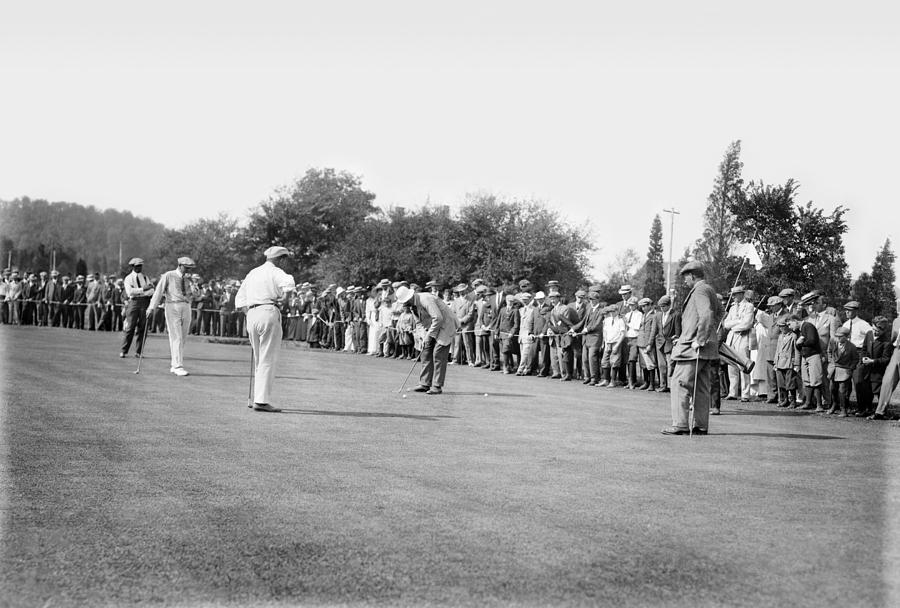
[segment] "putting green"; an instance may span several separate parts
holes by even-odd
[[[669,422],[667,396],[450,367],[443,396],[397,392],[410,363],[284,346],[274,404],[286,409],[282,414],[257,413],[246,408],[249,349],[191,338],[186,348],[187,379],[170,375],[166,338],[150,336],[141,375],[133,375],[137,360],[117,358],[119,334],[2,326],[2,342],[0,606],[244,605],[339,605],[892,606],[900,605],[900,428],[894,423],[830,419],[758,405],[731,406],[712,420],[709,437],[664,437],[658,431]]]

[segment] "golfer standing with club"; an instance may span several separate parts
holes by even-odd
[[[415,307],[419,320],[426,329],[426,333],[420,357],[423,367],[420,376],[420,385],[412,390],[433,395],[441,394],[444,382],[451,345],[459,327],[457,318],[443,300],[433,294],[417,292],[405,286],[399,286],[396,291],[397,300],[402,304],[409,302]]]
[[[140,258],[132,258],[129,263],[133,270],[124,278],[124,289],[127,302],[125,309],[125,333],[119,356],[124,358],[128,353],[135,335],[137,336],[135,356],[140,356],[142,353],[146,334],[145,329],[148,321],[146,317],[146,310],[149,304],[154,288],[148,277],[142,272],[144,260]]]
[[[712,401],[712,390],[718,390],[718,386],[712,387],[713,366],[719,365],[717,330],[723,311],[713,287],[704,280],[704,269],[699,262],[689,262],[680,271],[686,285],[690,290],[683,304],[681,333],[674,342],[671,358],[672,366],[670,387],[671,393],[672,426],[663,429],[662,433],[668,435],[707,434],[710,405]]]
[[[235,307],[246,309],[246,325],[252,347],[255,364],[252,378],[253,410],[279,413],[281,409],[274,407],[270,404],[270,396],[274,383],[277,361],[282,339],[281,313],[278,305],[286,301],[295,288],[295,282],[292,276],[285,271],[290,262],[290,253],[285,247],[273,246],[265,251],[266,262],[250,271],[240,286],[235,299]]]
[[[170,372],[178,376],[186,376],[190,374],[183,368],[183,352],[184,342],[189,332],[191,321],[191,302],[200,295],[199,290],[191,279],[189,272],[196,265],[190,257],[179,257],[177,268],[167,272],[162,275],[149,304],[146,314],[148,323],[159,303],[165,298],[165,317],[169,340],[171,356],[171,363]]]

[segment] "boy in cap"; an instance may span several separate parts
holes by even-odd
[[[842,417],[847,417],[849,413],[849,403],[853,373],[860,363],[860,359],[858,351],[854,344],[849,340],[851,334],[849,329],[842,326],[835,332],[835,338],[829,346],[829,365],[828,374],[831,381],[832,393],[832,407],[825,413],[830,414],[836,413],[837,404],[841,403]]]
[[[283,334],[281,313],[278,305],[285,302],[295,288],[294,278],[285,271],[290,261],[288,249],[278,246],[272,246],[265,251],[266,262],[250,271],[242,283],[236,295],[235,302],[237,307],[246,309],[248,333],[253,351],[255,364],[253,389],[253,409],[257,411],[274,412],[282,411],[270,405],[270,397],[274,383],[278,358]]]
[[[778,338],[775,355],[774,365],[776,372],[779,398],[778,407],[790,407],[795,401],[794,377],[800,370],[800,355],[796,343],[797,337],[792,326],[797,322],[796,317],[792,316],[786,318],[781,318],[776,322],[780,333]]]
[[[637,339],[637,346],[639,357],[640,368],[642,372],[643,383],[639,386],[639,390],[656,390],[656,366],[655,347],[652,336],[656,313],[653,309],[652,300],[645,297],[638,302],[642,315],[642,319]]]
[[[171,359],[170,373],[180,376],[185,376],[189,375],[183,366],[183,355],[184,343],[189,331],[192,318],[191,309],[191,304],[194,298],[199,296],[199,290],[192,280],[190,272],[195,266],[194,261],[190,257],[183,256],[178,258],[178,264],[176,268],[163,274],[155,289],[147,308],[146,317],[151,317],[163,298],[165,298],[165,318],[168,331]]]

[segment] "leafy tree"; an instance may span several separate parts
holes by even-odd
[[[663,257],[662,229],[661,218],[657,213],[654,218],[651,227],[647,259],[644,266],[644,277],[642,295],[649,298],[655,302],[665,293],[665,265]]]
[[[847,227],[844,217],[846,210],[839,206],[829,214],[809,203],[802,206],[795,202],[799,186],[790,178],[782,185],[767,185],[761,182],[750,182],[745,199],[732,209],[735,222],[735,235],[741,241],[746,242],[752,239],[763,263],[762,269],[745,268],[741,282],[752,287],[761,295],[772,295],[787,287],[803,292],[813,289],[821,289],[829,300],[835,302],[843,300],[848,296],[849,286],[843,240]],[[725,275],[735,277],[738,269],[733,267]]]
[[[707,207],[704,213],[704,227],[702,237],[696,243],[694,256],[706,266],[708,281],[720,292],[731,287],[725,277],[726,273],[734,263],[731,253],[735,242],[735,232],[736,224],[732,209],[741,205],[744,199],[744,183],[742,177],[743,164],[740,160],[741,144],[739,139],[729,145],[719,166],[713,189],[707,200]]]
[[[890,239],[887,239],[877,254],[872,269],[872,273],[862,273],[854,284],[852,290],[853,298],[860,303],[860,315],[870,320],[875,316],[882,315],[891,319],[896,315],[897,303],[894,283],[896,278],[893,266],[896,257],[891,247]]]
[[[160,261],[163,271],[177,266],[177,257],[190,256],[197,265],[197,272],[206,280],[215,279],[242,278],[249,268],[262,261],[261,250],[248,254],[242,240],[244,236],[239,229],[237,220],[221,213],[216,219],[200,219],[179,229],[169,229],[158,239],[155,250],[156,258]]]
[[[313,276],[313,267],[322,255],[328,253],[336,243],[341,242],[366,219],[378,211],[373,202],[376,195],[363,189],[360,178],[347,172],[336,172],[333,168],[321,169],[309,169],[303,177],[290,186],[278,189],[268,200],[262,203],[251,213],[246,233],[247,237],[245,246],[249,251],[261,251],[272,245],[283,245],[292,251],[299,266],[298,275],[305,277]]]

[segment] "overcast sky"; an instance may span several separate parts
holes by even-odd
[[[800,184],[800,198],[830,210],[838,204],[848,207],[847,259],[854,275],[869,268],[884,238],[900,241],[900,213],[896,199],[900,133],[900,10],[894,2],[494,2],[168,2],[4,2],[0,15],[0,199],[24,196],[129,210],[173,226],[221,211],[241,216],[275,189],[302,175],[308,167],[333,167],[359,174],[380,205],[460,204],[468,191],[544,199],[572,222],[592,222],[597,235],[596,275],[627,246],[645,254],[653,215],[663,214],[666,252],[669,244],[668,206],[679,210],[675,228],[675,256],[700,234],[702,213],[721,157],[731,140],[743,140],[744,177],[778,184],[793,176]]]

